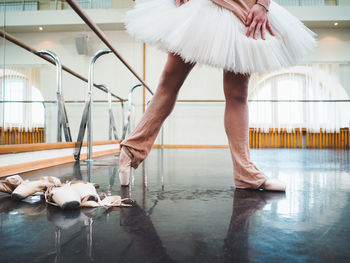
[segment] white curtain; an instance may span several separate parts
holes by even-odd
[[[296,128],[305,128],[309,131],[315,132],[319,132],[320,128],[329,132],[339,132],[340,128],[349,127],[350,119],[350,103],[337,101],[340,100],[349,100],[349,96],[340,83],[339,76],[339,64],[334,63],[320,64],[309,64],[301,65],[267,74],[254,74],[251,79],[249,86],[250,114],[250,127],[263,129],[266,133],[269,128],[286,128],[289,132]]]
[[[2,95],[1,97],[2,101],[30,101],[37,100],[44,101],[39,90],[38,91],[39,83],[39,73],[40,71],[38,67],[32,67],[10,66],[0,70],[0,74]],[[32,130],[32,128],[40,127],[44,127],[44,105],[41,103],[28,103],[12,102],[10,103],[4,103],[4,107],[1,107],[2,114],[1,115],[1,126],[4,126],[4,129],[15,127],[22,128],[26,130]]]

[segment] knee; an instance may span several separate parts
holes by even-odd
[[[224,92],[226,100],[231,102],[242,103],[246,103],[248,98],[248,92],[249,76],[241,74],[235,74],[231,72],[225,72],[224,75]]]
[[[247,99],[248,99],[247,93],[239,89],[235,88],[234,87],[231,91],[227,92],[225,92],[225,95],[226,101],[233,103],[247,103]]]
[[[226,101],[234,103],[246,103],[248,98],[248,84],[246,83],[234,83],[233,85],[231,81],[230,85],[225,85],[224,83],[224,92]]]

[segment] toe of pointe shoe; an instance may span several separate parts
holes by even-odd
[[[286,184],[278,180],[274,179],[267,179],[264,184],[263,184],[261,188],[266,191],[276,191],[285,192],[286,188]]]
[[[20,201],[26,198],[28,196],[20,195],[22,194],[12,193],[11,195],[11,199],[16,201]]]
[[[119,177],[120,183],[122,187],[128,187],[129,185],[129,180],[131,171],[131,167],[129,168],[123,169],[118,171],[119,173]]]
[[[129,186],[129,181],[132,167],[131,166],[131,160],[129,156],[126,153],[124,149],[122,147],[119,162],[119,167],[118,171],[119,175],[120,183],[122,187],[126,187]]]

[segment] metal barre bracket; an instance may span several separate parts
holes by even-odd
[[[112,103],[111,92],[109,88],[106,85],[102,84],[97,85],[105,90],[106,91],[108,98],[108,103],[109,121],[109,126],[108,139],[112,141],[112,137],[116,140],[120,139],[118,137],[115,120],[114,115],[112,109]]]
[[[130,91],[128,97],[128,109],[127,114],[124,120],[123,132],[122,135],[121,139],[124,140],[126,136],[128,129],[129,131],[131,127],[130,126],[131,111],[132,105],[132,95],[135,89],[139,87],[142,87],[142,84],[138,84],[134,86],[130,89]]]
[[[108,49],[104,49],[96,52],[91,59],[89,67],[88,87],[88,91],[86,100],[79,131],[75,150],[74,155],[75,160],[79,160],[85,132],[87,125],[87,138],[88,142],[87,146],[88,150],[87,157],[87,162],[93,162],[92,155],[92,149],[93,145],[92,144],[93,140],[92,127],[92,101],[93,103],[92,96],[92,92],[94,77],[94,65],[97,59],[103,55],[111,53],[112,51]]]
[[[57,79],[57,93],[56,91],[57,97],[57,140],[58,142],[62,142],[62,127],[64,132],[66,142],[72,142],[71,132],[70,130],[67,113],[66,110],[63,96],[62,91],[62,64],[58,56],[54,53],[48,50],[42,50],[38,52],[39,54],[48,56],[52,58],[55,62],[57,70],[56,69]]]

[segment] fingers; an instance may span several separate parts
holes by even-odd
[[[261,35],[263,40],[266,40],[265,35],[266,27],[266,23],[263,23],[262,26],[261,31]]]
[[[252,33],[254,30],[253,37],[256,41],[260,32],[261,32],[261,39],[266,40],[266,34],[267,30],[272,36],[276,36],[275,35],[272,28],[270,24],[269,18],[266,12],[263,7],[256,5],[249,12],[245,22],[245,25],[250,27],[247,31],[246,36],[249,37]]]
[[[253,12],[249,12],[249,13],[246,20],[246,24],[247,26],[251,24],[253,16]]]
[[[254,20],[250,25],[250,26],[246,34],[246,35],[248,38],[254,29],[256,25],[256,23]]]
[[[254,39],[257,40],[259,32],[261,28],[262,23],[258,23],[256,27],[255,28],[253,36]]]
[[[276,36],[275,35],[270,24],[268,18],[266,21],[262,22],[260,22],[256,19],[255,19],[251,22],[250,20],[250,25],[248,30],[246,34],[247,37],[250,37],[251,34],[254,30],[253,37],[256,41],[257,40],[259,32],[261,31],[261,38],[264,40],[266,40],[266,28],[270,32],[272,36]],[[247,18],[247,22],[248,24],[248,20]]]
[[[275,36],[274,32],[273,31],[268,18],[267,18],[266,22],[266,26],[268,30],[271,34],[271,35]]]
[[[177,7],[181,6],[181,5],[186,3],[190,1],[188,0],[176,0],[176,3]]]

